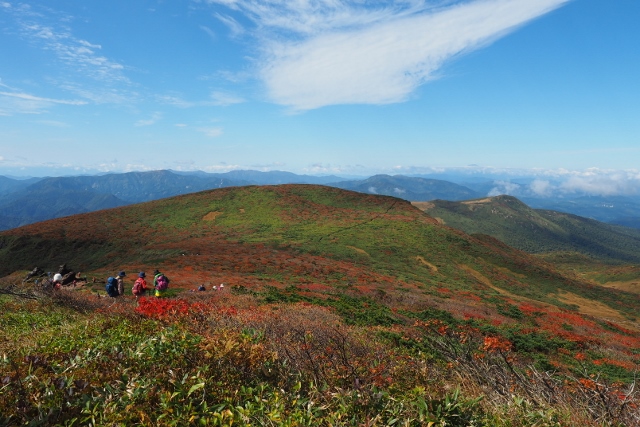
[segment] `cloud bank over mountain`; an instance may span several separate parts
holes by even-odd
[[[542,175],[537,177],[528,184],[520,184],[507,180],[499,180],[495,182],[495,187],[489,192],[489,196],[504,194],[516,196],[526,196],[543,197],[573,195],[591,195],[606,196],[629,195],[640,195],[640,171],[636,170],[618,171],[602,170],[593,168],[585,171],[547,171]]]

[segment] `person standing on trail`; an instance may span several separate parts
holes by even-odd
[[[132,292],[136,298],[136,299],[141,296],[145,295],[146,292],[148,288],[147,283],[145,279],[146,275],[145,272],[140,272],[138,276],[138,278],[135,282],[132,289]]]
[[[165,296],[169,283],[169,278],[162,273],[158,270],[154,270],[154,279],[155,297],[161,297]]]
[[[116,277],[118,294],[122,296],[123,294],[124,296],[124,284],[123,279],[126,275],[125,271],[120,271]]]
[[[105,289],[109,297],[115,298],[119,296],[121,296],[120,295],[118,291],[118,281],[115,277],[111,276],[107,278]]]

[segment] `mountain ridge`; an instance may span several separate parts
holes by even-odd
[[[348,180],[335,176],[297,175],[289,172],[277,171],[266,172],[247,170],[241,170],[222,173],[160,171],[117,173],[97,175],[17,180],[4,177],[0,178],[0,230],[10,228],[60,216],[112,207],[117,205],[135,203],[215,188],[250,185],[273,185],[294,183],[327,185],[361,192],[367,194],[384,194],[412,201],[423,201],[441,199],[456,201],[472,199],[484,196],[493,188],[491,182],[456,183],[437,179],[398,175],[377,175],[364,179]],[[548,209],[571,213],[605,222],[639,228],[640,201],[621,196],[610,197],[537,198],[524,194],[519,198],[533,208]],[[88,193],[94,192],[96,200],[109,193],[117,199],[100,204],[95,201],[77,205],[78,199],[69,191],[85,191],[81,199],[90,199]],[[47,192],[47,204],[54,200],[60,208],[52,209],[48,217],[34,214],[43,202],[39,200],[43,191]]]
[[[490,235],[513,247],[531,253],[570,252],[578,252],[598,259],[636,263],[640,261],[640,230],[608,224],[566,213],[531,208],[513,196],[496,196],[459,202],[454,201],[434,200],[427,203],[413,203],[428,214],[438,218],[445,224],[462,230],[470,234],[482,233]]]

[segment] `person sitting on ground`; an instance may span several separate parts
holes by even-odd
[[[59,268],[58,273],[64,276],[73,271],[67,267],[66,263],[59,266]]]
[[[118,283],[117,288],[119,296],[120,295],[124,295],[124,284],[123,279],[126,275],[125,271],[120,271],[116,277],[116,279]]]
[[[31,272],[27,274],[27,275],[23,280],[23,282],[27,281],[30,279],[34,277],[42,277],[46,275],[46,273],[40,268],[39,267],[35,267]]]
[[[52,282],[54,291],[55,290],[60,290],[62,285],[63,277],[60,273],[56,273],[53,278],[53,282]]]
[[[141,296],[145,295],[146,292],[148,288],[147,283],[145,279],[146,275],[145,272],[140,272],[138,276],[138,278],[135,282],[132,289],[132,292],[136,298],[136,299]]]
[[[168,288],[169,282],[169,278],[162,273],[158,270],[154,270],[154,279],[155,297],[161,297],[165,296]]]
[[[206,290],[205,286],[201,284],[198,288],[198,291],[206,291]]]

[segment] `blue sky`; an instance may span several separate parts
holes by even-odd
[[[640,59],[638,54],[640,2],[636,0],[409,0],[392,2],[377,0],[152,0],[93,2],[68,0],[46,1],[0,1],[0,175],[52,175],[168,169],[222,172],[234,169],[285,170],[298,173],[352,175],[428,173],[443,170],[506,171],[515,175],[530,174],[620,193],[635,193],[640,186]]]

